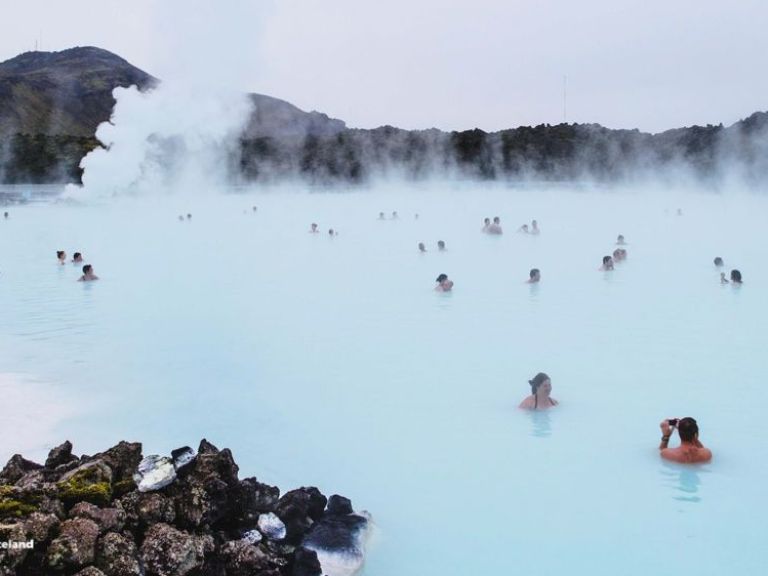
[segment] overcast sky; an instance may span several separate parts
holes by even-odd
[[[30,49],[59,50],[79,45],[95,45],[112,51],[159,78],[191,75],[282,98],[306,110],[319,110],[359,128],[389,124],[407,128],[465,129],[475,127],[491,130],[530,124],[562,122],[564,116],[563,85],[567,76],[567,121],[594,122],[613,128],[638,128],[652,132],[694,124],[729,124],[758,110],[768,110],[768,2],[762,0],[547,0],[69,0],[4,0],[0,25],[0,61]]]

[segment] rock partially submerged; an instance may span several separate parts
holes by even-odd
[[[0,549],[0,576],[253,576],[339,576],[351,574],[362,565],[368,517],[354,513],[348,499],[338,496],[325,497],[316,487],[304,487],[280,495],[280,489],[258,482],[257,478],[238,479],[238,468],[229,449],[220,450],[203,439],[196,454],[189,446],[172,451],[171,457],[153,456],[142,458],[141,444],[124,442],[95,456],[74,456],[69,441],[53,449],[43,466],[15,455],[0,473],[0,541],[24,542],[34,540],[33,548]]]
[[[352,511],[351,503],[348,499],[332,495],[328,508],[320,519],[309,529],[302,542],[303,547],[316,553],[324,575],[329,576],[349,576],[356,573],[364,564],[365,544],[370,528],[370,516],[366,513],[357,514]]]

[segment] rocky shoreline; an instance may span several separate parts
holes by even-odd
[[[251,576],[332,576],[352,574],[362,566],[365,539],[370,523],[367,513],[355,513],[349,500],[336,494],[327,499],[316,487],[303,487],[280,495],[279,488],[258,482],[257,478],[238,479],[238,468],[229,449],[220,450],[204,439],[196,452],[187,446],[173,451],[170,457],[152,455],[143,458],[141,443],[124,442],[93,456],[74,456],[69,441],[51,450],[43,466],[15,454],[0,473],[0,576]]]

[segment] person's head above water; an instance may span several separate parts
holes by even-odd
[[[625,243],[625,239],[623,235],[619,234],[617,237],[617,244],[623,244]]]
[[[60,250],[56,252],[56,254],[58,259],[63,262],[66,258],[66,252],[61,250]]]
[[[380,212],[379,215],[379,219],[385,219],[385,215],[384,212]]]
[[[316,223],[311,223],[311,231],[313,232],[317,232],[318,226],[318,224]]]
[[[722,267],[724,264],[723,259],[720,257],[715,257],[714,260],[714,265],[718,267]]]
[[[741,272],[737,269],[733,269],[732,271],[731,269],[730,276],[731,282],[738,283],[742,283],[742,276]]]
[[[540,270],[536,268],[534,268],[530,270],[529,275],[529,283],[533,283],[541,281],[540,280]]]
[[[450,280],[446,274],[440,274],[436,279],[437,284],[435,290],[441,292],[447,292],[451,291],[454,283]]]
[[[499,218],[498,216],[493,218],[493,223],[496,224],[500,224],[500,216]]]
[[[691,442],[695,441],[698,435],[699,431],[697,423],[695,419],[691,417],[684,417],[678,421],[677,427],[680,438],[682,442]]]
[[[445,242],[441,240],[440,239],[437,243],[438,249],[441,250],[445,250]]]
[[[542,392],[547,392],[551,390],[551,381],[549,376],[545,373],[538,373],[534,378],[528,381],[528,382],[532,389],[532,394],[537,394],[541,388]]]
[[[82,259],[82,254],[79,252],[75,252],[73,256],[73,262],[82,262],[83,258]]]
[[[607,255],[602,258],[602,268],[605,270],[612,270],[614,266],[613,258],[609,255]]]
[[[425,244],[421,242],[419,243],[418,244],[418,248],[420,252],[426,252]]]
[[[83,274],[87,275],[91,273],[92,273],[92,265],[88,264],[87,264],[83,266],[82,269]]]
[[[538,373],[534,378],[528,381],[531,388],[531,395],[525,398],[521,403],[519,407],[525,409],[537,410],[538,409],[547,409],[558,404],[550,395],[552,389],[550,377],[545,373]]]
[[[489,225],[491,222],[490,218],[486,218],[488,217],[484,218],[484,224]]]

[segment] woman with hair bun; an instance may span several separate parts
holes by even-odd
[[[535,410],[544,410],[558,405],[558,402],[550,396],[552,388],[549,376],[545,373],[538,373],[533,379],[528,381],[531,388],[531,395],[525,398],[518,407],[522,409]]]
[[[442,292],[450,292],[454,284],[448,277],[446,274],[440,274],[436,279],[436,284],[435,291]]]

